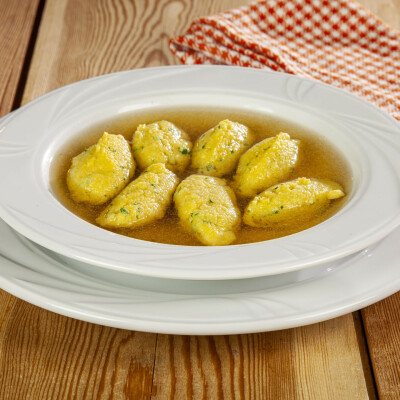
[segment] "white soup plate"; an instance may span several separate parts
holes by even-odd
[[[43,247],[82,262],[126,273],[170,279],[215,280],[241,279],[285,273],[330,262],[364,249],[392,232],[400,222],[400,128],[397,122],[376,107],[352,95],[321,83],[296,76],[262,70],[222,66],[180,66],[133,70],[90,79],[61,88],[35,100],[2,119],[0,123],[0,217],[17,231]],[[87,127],[110,119],[154,108],[190,106],[224,107],[284,118],[301,125],[322,136],[340,150],[349,163],[352,176],[352,184],[345,206],[330,219],[308,230],[282,238],[258,243],[217,247],[167,245],[143,241],[118,235],[86,222],[67,210],[55,197],[49,182],[51,163],[63,147]]]

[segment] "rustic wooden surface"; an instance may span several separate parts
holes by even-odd
[[[7,113],[12,109],[19,85],[20,76],[21,76],[31,36],[34,26],[35,18],[38,8],[39,0],[22,0],[18,2],[12,1],[1,1],[0,4],[0,103],[0,117]]]
[[[295,329],[259,334],[205,337],[162,335],[128,331],[99,326],[63,317],[35,307],[0,290],[0,399],[209,399],[349,399],[400,398],[400,293],[361,311],[321,323]],[[166,46],[170,37],[183,33],[193,18],[246,4],[248,0],[85,0],[12,1],[0,0],[0,58],[2,66],[0,74],[1,114],[6,113],[21,101],[26,102],[60,86],[89,77],[119,70],[178,63]],[[362,4],[392,26],[400,29],[400,0],[361,0]]]

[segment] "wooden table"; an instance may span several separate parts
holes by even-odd
[[[205,337],[193,336],[188,337],[135,332],[105,327],[71,319],[40,309],[0,290],[0,399],[190,399],[364,399],[369,398],[400,399],[400,293],[355,313],[314,325],[276,332],[242,335]],[[0,91],[1,97],[0,114],[4,115],[18,106],[58,87],[86,78],[114,71],[178,63],[167,47],[169,38],[184,32],[193,18],[246,4],[247,0],[0,0]],[[400,28],[400,0],[361,0],[362,4],[395,28]]]

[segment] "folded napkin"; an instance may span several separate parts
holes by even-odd
[[[243,7],[212,16],[200,18],[193,22],[185,35],[170,40],[170,50],[185,64],[221,64],[260,68],[268,68],[316,79],[321,81],[352,92],[376,104],[400,120],[400,33],[386,24],[357,3],[350,0],[266,0],[254,2]]]

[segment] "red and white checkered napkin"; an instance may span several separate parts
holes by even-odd
[[[185,35],[170,40],[170,49],[184,64],[222,64],[271,69],[300,75],[318,80],[353,92],[375,103],[400,120],[400,33],[389,26],[358,4],[350,0],[265,0],[255,2],[243,7],[212,16],[197,19],[193,22]]]

